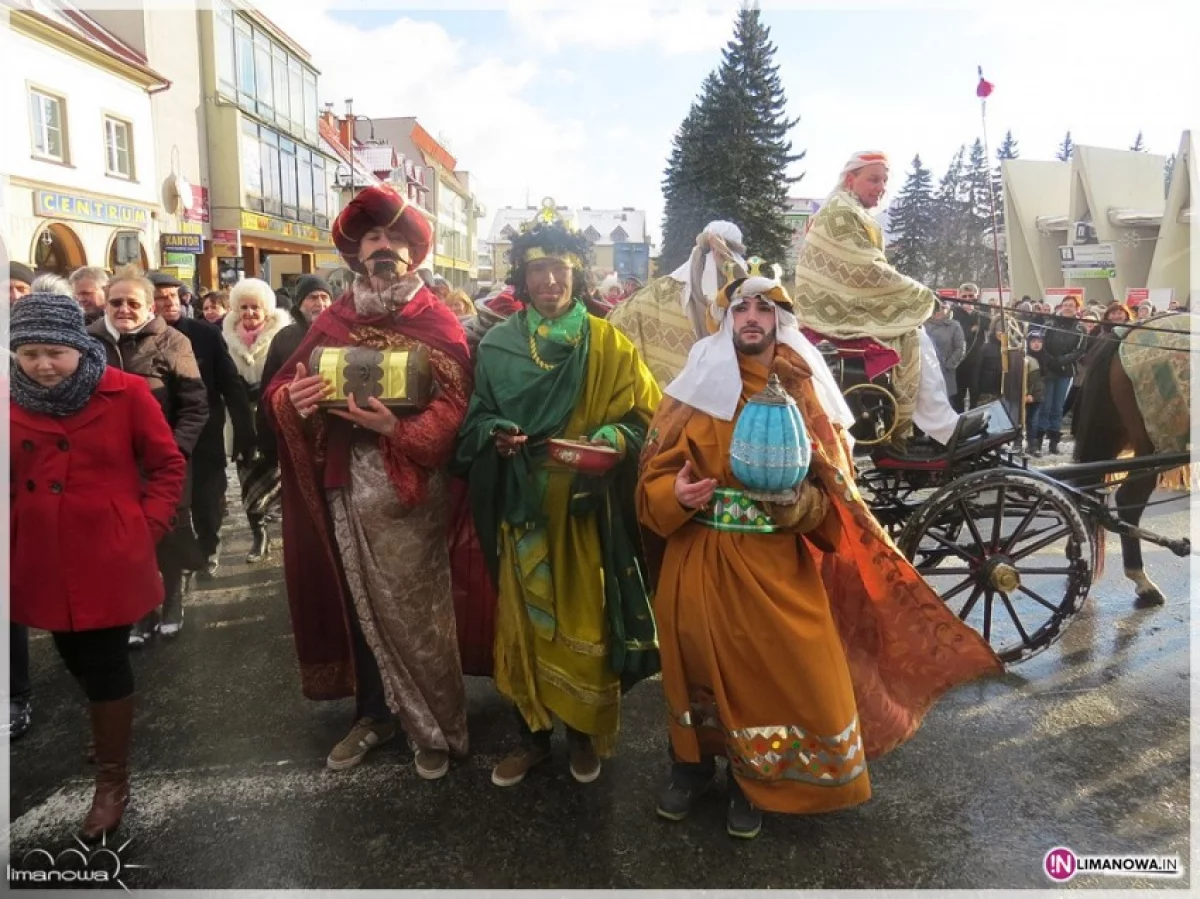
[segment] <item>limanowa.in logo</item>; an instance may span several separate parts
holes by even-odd
[[[1077,855],[1071,848],[1057,847],[1048,852],[1044,859],[1044,870],[1048,878],[1061,884],[1083,874],[1095,874],[1111,876],[1136,877],[1177,878],[1184,876],[1179,855]]]
[[[13,885],[26,884],[76,886],[91,886],[103,888],[118,886],[129,891],[123,879],[127,871],[147,866],[124,862],[121,855],[131,841],[116,847],[108,847],[106,838],[97,846],[91,846],[76,837],[78,848],[73,847],[61,850],[56,856],[43,849],[32,849],[25,853],[16,869],[9,863],[7,872],[8,882]]]

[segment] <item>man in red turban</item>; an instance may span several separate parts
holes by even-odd
[[[368,751],[404,731],[415,749],[417,774],[431,780],[448,772],[450,758],[467,754],[465,694],[457,644],[447,539],[451,484],[445,470],[472,391],[470,357],[463,329],[454,314],[427,289],[415,270],[428,252],[433,234],[422,214],[388,186],[364,189],[342,212],[332,228],[335,245],[358,276],[352,286],[311,325],[301,345],[268,386],[264,401],[268,419],[280,436],[285,576],[304,693],[309,699],[357,698],[356,724],[328,756],[327,767],[338,771],[358,764]],[[427,347],[436,388],[422,411],[398,416],[373,396],[364,407],[349,399],[345,409],[326,410],[317,404],[330,395],[331,384],[307,370],[313,350],[324,347],[362,347],[380,351],[413,349]]]

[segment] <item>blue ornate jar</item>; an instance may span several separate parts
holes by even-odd
[[[794,400],[783,388],[776,375],[772,374],[766,387],[746,403],[736,422],[730,453],[733,474],[742,483],[753,498],[777,502],[790,502],[795,500],[797,488],[807,474],[811,457],[811,446],[802,417]]]

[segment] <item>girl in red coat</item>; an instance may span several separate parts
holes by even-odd
[[[184,484],[185,463],[160,408],[143,379],[106,366],[104,348],[85,333],[82,310],[70,297],[32,293],[11,308],[10,345],[16,357],[11,367],[10,492],[11,620],[51,632],[58,653],[88,696],[97,770],[94,798],[81,835],[91,842],[118,828],[129,796],[128,761],[133,711],[133,675],[127,646],[131,625],[162,602],[164,592],[156,564],[155,543],[171,529]]]

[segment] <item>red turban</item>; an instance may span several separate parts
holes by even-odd
[[[388,185],[376,185],[361,190],[341,212],[334,223],[332,233],[334,244],[350,268],[362,274],[367,271],[358,257],[360,241],[373,228],[384,227],[394,236],[400,237],[408,244],[410,251],[410,268],[414,268],[424,260],[432,244],[432,229],[420,211]]]

